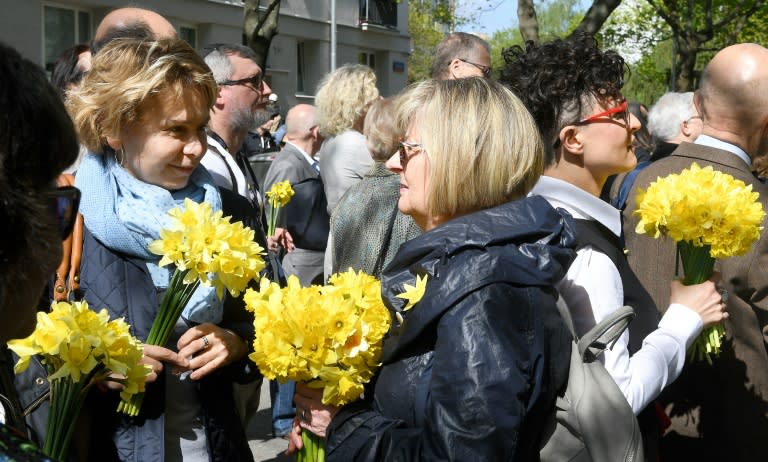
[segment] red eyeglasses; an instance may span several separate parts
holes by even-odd
[[[621,118],[625,124],[629,125],[629,121],[628,102],[625,100],[617,106],[596,114],[586,117],[572,125],[584,125],[602,120],[607,117],[612,119],[616,116],[621,115]]]

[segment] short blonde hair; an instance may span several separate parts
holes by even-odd
[[[364,133],[367,142],[367,146],[372,158],[377,162],[385,162],[393,155],[397,148],[400,140],[400,135],[395,125],[395,119],[394,104],[391,99],[378,99],[372,104],[365,118],[364,129]]]
[[[141,119],[143,107],[148,98],[169,89],[175,98],[182,99],[192,91],[200,95],[208,108],[212,107],[217,96],[217,86],[209,69],[203,60],[185,41],[173,38],[154,41],[143,41],[132,39],[117,39],[107,45],[94,57],[91,71],[86,75],[80,88],[70,93],[67,103],[68,109],[77,129],[82,143],[95,153],[103,153],[107,135],[118,137],[126,124]]]
[[[509,90],[496,82],[480,77],[473,77],[446,81],[428,80],[409,87],[398,100],[396,110],[397,127],[400,133],[406,133],[410,124],[419,124],[421,139],[412,141],[421,143],[429,162],[428,210],[431,215],[450,218],[493,207],[526,195],[544,171],[544,150],[535,122],[520,100]]]
[[[376,75],[370,67],[358,64],[356,65],[345,65],[326,75],[319,84],[315,99],[319,128],[322,135],[326,137],[332,137],[351,129],[362,120],[371,103],[380,95],[376,85]]]

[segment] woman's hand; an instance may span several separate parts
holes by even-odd
[[[179,367],[185,367],[188,361],[185,357],[171,350],[161,346],[147,344],[143,344],[144,356],[138,363],[149,365],[153,370],[147,377],[146,382],[149,383],[156,381],[159,375],[162,371],[164,367],[164,362]]]
[[[294,397],[294,401],[296,409],[296,416],[302,429],[305,429],[321,437],[325,437],[327,428],[333,418],[337,413],[339,408],[335,406],[322,404],[323,389],[311,388],[303,383],[297,383]]]
[[[716,283],[720,278],[719,273],[714,273],[711,278],[703,283],[694,285],[687,286],[683,285],[681,281],[673,281],[671,284],[671,303],[679,303],[689,308],[698,314],[701,318],[705,328],[718,323],[728,318],[728,314],[723,293],[717,290]]]
[[[323,389],[319,389],[311,388],[303,383],[297,383],[294,398],[296,413],[289,436],[289,444],[286,454],[291,454],[303,448],[301,433],[304,429],[320,437],[325,437],[327,428],[333,418],[338,413],[339,408],[335,406],[322,404]]]
[[[184,357],[173,351],[161,346],[147,344],[143,344],[144,357],[138,363],[151,366],[151,371],[146,379],[146,383],[151,383],[156,381],[159,375],[164,369],[164,363],[168,363],[176,367],[180,367],[185,368],[189,361]],[[125,387],[120,381],[125,379],[124,375],[111,373],[106,380],[97,383],[97,385],[102,391],[111,390],[121,390]]]
[[[185,360],[180,366],[184,369],[192,370],[191,380],[199,380],[217,369],[245,357],[248,350],[245,341],[235,333],[227,329],[222,328],[211,323],[203,323],[188,330],[181,336],[177,344],[179,350],[178,355]]]

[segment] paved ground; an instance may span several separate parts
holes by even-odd
[[[264,380],[261,390],[261,395],[259,409],[256,417],[246,431],[251,449],[253,453],[256,462],[286,462],[295,460],[295,457],[290,457],[283,454],[288,444],[287,440],[280,438],[273,438],[271,426],[271,413],[268,381]]]

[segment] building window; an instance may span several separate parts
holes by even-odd
[[[197,48],[197,31],[195,27],[180,25],[178,28],[178,36],[185,41],[190,44],[193,48]]]
[[[371,25],[379,26],[393,29],[397,28],[397,0],[360,0],[360,26],[364,29]]]
[[[297,45],[297,84],[296,91],[301,94],[305,93],[305,63],[304,59],[305,55],[305,43],[300,41]]]
[[[91,39],[91,14],[87,11],[72,8],[44,5],[43,9],[44,21],[44,26],[43,30],[44,40],[43,60],[46,70],[51,71],[59,55],[65,50],[79,43],[88,43]]]
[[[358,63],[365,65],[375,70],[376,69],[375,54],[368,52],[358,52]]]

